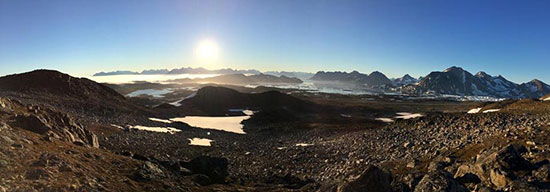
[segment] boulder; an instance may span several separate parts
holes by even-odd
[[[207,175],[213,183],[225,183],[225,178],[229,175],[227,171],[228,164],[228,160],[226,158],[222,158],[205,156],[201,156],[194,159],[187,163],[184,163],[182,166],[190,170],[194,173]]]
[[[51,177],[51,173],[48,171],[41,169],[30,169],[32,170],[28,170],[25,175],[25,179],[32,180],[41,180],[46,179]]]
[[[148,161],[146,161],[138,170],[136,173],[137,178],[140,180],[148,180],[159,179],[165,177],[165,175],[163,171],[155,164],[152,163]]]
[[[361,173],[358,177],[347,183],[338,187],[338,192],[360,192],[364,191],[375,192],[390,192],[392,188],[391,187],[391,177],[390,173],[377,167],[371,164],[366,170]]]
[[[536,170],[533,171],[533,176],[534,176],[538,179],[543,182],[550,182],[550,166],[549,164],[545,164]]]
[[[515,176],[514,172],[519,171],[526,171],[534,169],[534,165],[522,157],[521,154],[527,150],[521,145],[512,144],[500,149],[492,149],[478,154],[474,163],[472,164],[464,164],[459,166],[454,176],[454,178],[463,182],[469,182],[476,181],[472,175],[467,176],[468,174],[472,174],[476,176],[487,186],[494,186],[499,189],[503,189],[510,184]]]
[[[437,172],[432,172],[425,175],[420,181],[416,187],[414,191],[421,192],[443,191],[450,192],[467,192],[468,190],[463,186],[453,179],[450,173],[443,171],[435,171]]]
[[[52,129],[51,127],[46,124],[45,120],[40,117],[36,115],[31,114],[29,115],[17,115],[14,119],[12,126],[18,127],[27,130],[40,134],[43,134],[47,132]]]

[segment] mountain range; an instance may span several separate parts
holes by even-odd
[[[527,83],[517,84],[508,80],[501,76],[492,76],[484,72],[479,72],[474,75],[462,68],[453,66],[443,71],[432,72],[415,84],[406,86],[405,91],[413,93],[422,93],[429,92],[439,94],[459,95],[470,96],[486,96],[502,98],[539,98],[546,94],[550,93],[550,86],[539,80],[535,79]]]
[[[257,70],[241,70],[229,69],[210,70],[202,68],[182,68],[170,70],[165,69],[155,70],[145,70],[141,72],[124,71],[104,72],[97,73],[93,76],[124,74],[182,74],[186,73],[195,74],[222,74],[222,76],[205,79],[214,82],[222,82],[233,84],[270,83],[302,83],[301,79],[306,79],[316,83],[341,85],[345,87],[353,87],[351,88],[364,87],[369,88],[381,86],[399,88],[405,93],[422,94],[442,94],[468,96],[485,96],[499,98],[539,98],[550,93],[550,86],[542,81],[535,79],[529,82],[519,84],[512,82],[501,76],[492,76],[482,71],[473,74],[459,67],[454,66],[442,71],[435,71],[430,73],[426,76],[417,79],[407,74],[400,78],[396,78],[390,79],[381,72],[375,71],[369,74],[360,73],[359,71],[345,72],[336,71],[330,72],[320,71],[314,74],[303,72],[270,71],[263,73]],[[178,80],[179,81],[193,81],[188,79]],[[254,74],[247,76],[242,74]]]
[[[156,69],[144,70],[141,72],[130,71],[124,70],[120,70],[108,72],[99,72],[94,74],[93,76],[100,76],[119,75],[123,75],[146,74],[257,74],[261,73],[260,71],[251,69],[252,70],[237,70],[229,68],[223,69],[211,70],[200,67],[198,68],[186,67],[182,67],[184,68],[179,68],[170,70],[166,69]]]
[[[227,74],[213,77],[192,79],[188,78],[172,80],[169,82],[186,83],[208,83],[227,84],[240,85],[263,84],[299,84],[303,82],[303,81],[296,77],[278,76],[271,75],[260,73],[261,74],[247,75],[249,76],[239,73],[234,74]]]
[[[371,87],[385,85],[391,85],[394,83],[382,73],[377,71],[375,71],[368,75],[367,74],[359,73],[358,71],[354,71],[350,73],[337,71],[335,72],[330,72],[318,71],[314,76],[309,79],[315,81],[334,82],[347,83],[363,85]]]
[[[418,82],[420,80],[418,79],[413,77],[408,74],[407,74],[400,78],[396,78],[392,79],[394,85],[399,86],[401,86],[413,84]]]

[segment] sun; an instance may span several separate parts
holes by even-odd
[[[211,61],[216,60],[219,56],[219,47],[215,40],[209,39],[205,39],[200,41],[199,42],[195,49],[195,55],[201,60],[207,61]]]

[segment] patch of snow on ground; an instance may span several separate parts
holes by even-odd
[[[169,127],[150,127],[138,125],[134,126],[129,126],[129,128],[134,129],[145,131],[158,132],[164,133],[168,133],[173,134],[177,132],[181,132],[181,130],[175,128]]]
[[[543,99],[543,101],[550,101],[550,97],[546,97],[548,98]]]
[[[175,101],[171,103],[168,104],[178,107],[181,106],[180,102],[184,100],[182,99],[180,100]]]
[[[347,114],[340,114],[341,117],[349,118],[353,117],[351,115]]]
[[[183,99],[184,100],[192,98],[196,96],[196,92],[188,96]]]
[[[250,110],[244,110],[243,113],[248,116],[250,116],[254,114],[254,111]]]
[[[149,118],[149,120],[158,122],[167,123],[173,123],[169,120],[162,119],[156,118]]]
[[[484,110],[483,113],[497,112],[501,110],[502,109],[487,109],[489,110]]]
[[[189,139],[190,143],[189,145],[202,146],[211,146],[211,142],[214,140],[203,138],[191,138],[193,139]]]
[[[419,113],[411,114],[413,113],[404,112],[400,112],[395,114],[399,115],[394,117],[394,118],[401,119],[409,119],[416,118],[424,116],[423,115]]]
[[[148,95],[159,98],[162,97],[163,97],[164,94],[172,93],[174,91],[171,89],[163,89],[159,90],[155,89],[142,89],[144,90],[139,90],[132,92],[126,95],[130,97],[135,97],[141,95]]]
[[[298,143],[294,146],[300,147],[304,147],[313,146],[313,144],[303,143]]]
[[[479,113],[482,108],[473,108],[475,109],[471,109],[466,113],[471,114]]]
[[[394,122],[394,120],[390,118],[378,118],[374,119],[376,120],[388,123]]]
[[[278,150],[283,150],[287,148],[288,147],[277,147]]]
[[[232,112],[241,112],[248,116],[250,116],[254,114],[254,111],[250,110],[240,109],[230,109],[227,111]]]
[[[123,127],[115,124],[111,124],[111,126],[121,129],[125,129]]]

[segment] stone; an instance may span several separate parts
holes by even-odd
[[[29,180],[40,180],[48,178],[52,177],[50,176],[52,175],[48,172],[42,169],[30,169],[32,170],[28,170],[25,175],[25,178]]]
[[[350,182],[338,187],[338,192],[359,192],[363,191],[376,192],[388,192],[392,191],[391,188],[391,177],[390,173],[375,166],[371,165],[364,171],[363,171],[361,175]]]
[[[100,145],[99,144],[98,138],[95,134],[91,133],[88,136],[89,144],[94,148],[99,148]]]
[[[450,174],[444,171],[435,171],[437,172],[432,172],[425,175],[420,181],[416,187],[414,191],[423,192],[441,191],[458,192],[467,192],[468,190],[463,186],[453,179]]]
[[[198,174],[193,177],[195,182],[199,184],[200,185],[205,186],[213,184],[209,177],[203,174]]]
[[[209,177],[213,183],[225,183],[225,179],[229,174],[227,171],[228,163],[229,165],[227,158],[222,158],[205,156],[201,156],[194,159],[187,163],[184,163],[182,166],[189,169],[195,173],[203,174]]]
[[[533,171],[533,176],[534,176],[538,179],[543,182],[550,182],[550,165],[548,164],[546,164]]]
[[[39,134],[43,134],[52,129],[48,126],[43,119],[35,115],[17,115],[14,120],[12,126],[19,127],[23,129],[31,131]]]
[[[504,188],[510,181],[502,171],[497,169],[491,169],[490,172],[490,180],[492,184],[499,188]]]
[[[138,179],[145,180],[150,180],[157,179],[165,177],[165,175],[163,171],[155,164],[151,163],[153,162],[146,161],[138,170],[136,174],[137,174]]]

